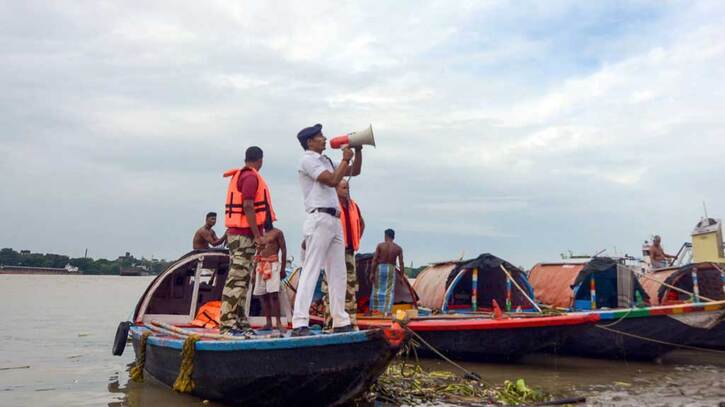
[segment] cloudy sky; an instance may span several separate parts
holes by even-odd
[[[0,1],[0,246],[81,256],[87,247],[90,256],[114,258],[127,250],[138,256],[174,259],[190,249],[192,235],[208,210],[222,212],[227,184],[221,173],[241,164],[245,147],[259,144],[265,151],[265,173],[290,247],[299,247],[304,212],[295,170],[302,151],[294,137],[300,128],[320,122],[329,136],[373,125],[378,148],[365,148],[363,174],[350,185],[368,224],[362,251],[372,250],[386,227],[395,228],[409,264],[491,252],[527,268],[538,261],[556,259],[561,252],[591,253],[603,249],[637,255],[642,241],[655,232],[662,234],[665,248],[675,252],[703,213],[703,200],[711,216],[725,217],[724,159],[725,147],[725,6],[722,2],[439,1],[351,2],[163,2],[42,2]]]

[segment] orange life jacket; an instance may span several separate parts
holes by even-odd
[[[342,203],[340,203],[340,218],[342,225],[345,247],[348,249],[358,250],[361,238],[362,226],[360,212],[358,205],[350,198],[348,202],[347,212],[345,211]],[[350,213],[348,218],[347,213]]]
[[[273,208],[268,185],[256,169],[249,167],[245,167],[240,169],[235,169],[229,170],[224,173],[224,177],[231,177],[228,188],[225,209],[225,226],[229,228],[249,228],[250,226],[245,215],[243,208],[243,202],[245,198],[237,187],[239,178],[244,171],[252,171],[258,179],[258,186],[254,199],[254,208],[256,219],[256,225],[266,225],[264,223],[276,221],[276,215]]]
[[[200,307],[199,311],[197,312],[196,319],[191,322],[192,325],[209,329],[214,329],[220,327],[220,315],[221,301],[209,301]]]

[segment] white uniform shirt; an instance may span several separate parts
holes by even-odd
[[[305,211],[309,213],[316,208],[338,208],[339,202],[335,188],[322,184],[316,180],[322,172],[327,171],[334,173],[335,167],[329,158],[311,150],[307,150],[302,157],[298,171],[299,175],[299,181],[304,197]]]

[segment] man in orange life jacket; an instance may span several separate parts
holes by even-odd
[[[227,171],[223,176],[231,178],[228,188],[225,209],[225,224],[227,228],[227,243],[230,254],[230,268],[222,294],[222,301],[220,315],[220,333],[225,334],[250,336],[255,334],[247,320],[245,306],[254,270],[254,260],[257,246],[263,246],[262,234],[265,227],[270,228],[276,217],[272,204],[269,188],[263,177],[259,173],[263,163],[263,151],[254,145],[246,150],[244,168]]]
[[[355,252],[358,251],[361,238],[364,232],[365,226],[364,220],[361,214],[360,209],[356,202],[350,198],[348,181],[342,179],[336,188],[337,195],[340,203],[340,217],[343,233],[343,238],[345,246],[345,259],[347,275],[346,274],[347,287],[345,297],[345,310],[349,314],[351,326],[356,327],[357,300],[356,295],[358,288],[358,283],[356,269]],[[323,279],[322,286],[323,296],[323,300],[325,307],[325,326],[328,330],[332,328],[332,320],[329,308],[329,301],[326,280]]]
[[[345,310],[345,290],[346,282],[345,249],[340,218],[339,202],[335,189],[345,175],[355,176],[360,174],[362,162],[361,148],[356,148],[355,154],[348,146],[343,147],[343,158],[339,165],[335,166],[330,158],[322,154],[326,146],[326,139],[322,133],[322,126],[318,124],[299,131],[297,138],[305,151],[298,170],[300,185],[303,193],[305,210],[307,214],[303,227],[303,232],[306,250],[304,260],[295,298],[292,336],[305,336],[310,334],[309,326],[309,310],[321,269],[325,270],[329,288],[330,306],[334,332],[348,332],[353,330],[349,316]],[[349,164],[354,156],[354,165]]]

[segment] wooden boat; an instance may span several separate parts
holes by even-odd
[[[448,357],[463,360],[492,361],[513,361],[523,356],[555,346],[569,336],[578,334],[587,326],[595,323],[598,319],[596,315],[585,314],[539,317],[511,317],[504,319],[496,319],[489,317],[458,314],[454,315],[412,318],[406,326],[411,329],[428,343]],[[390,324],[390,319],[380,318],[363,318],[358,320],[358,324],[361,329],[379,328]],[[417,350],[423,355],[434,356],[433,352],[424,345]]]
[[[418,275],[413,288],[401,274],[396,279],[394,311],[401,310],[406,312],[411,319],[406,325],[431,345],[449,357],[467,360],[490,360],[509,361],[550,346],[554,346],[567,336],[576,333],[585,326],[596,322],[598,317],[584,314],[556,316],[527,316],[523,313],[503,315],[497,320],[493,312],[492,300],[505,305],[509,297],[510,308],[531,309],[532,305],[523,294],[514,292],[514,288],[504,282],[507,278],[501,266],[506,267],[521,287],[528,287],[525,276],[518,268],[490,254],[484,254],[473,260],[439,263],[433,264]],[[389,325],[391,320],[379,314],[367,315],[370,289],[369,277],[372,255],[359,255],[356,259],[359,285],[357,322],[360,329],[372,329]],[[319,302],[311,307],[311,313],[321,323],[320,292],[315,295]],[[427,347],[421,346],[418,351],[425,355],[433,355]],[[296,286],[296,276],[290,278],[291,292]],[[416,291],[414,287],[422,287],[422,292]],[[487,301],[486,307],[478,301]],[[430,309],[435,309],[435,315],[431,314]],[[427,309],[417,307],[425,304]]]
[[[651,360],[679,347],[687,346],[690,340],[698,334],[699,329],[681,322],[685,320],[699,320],[720,317],[725,309],[725,301],[706,303],[651,306],[652,300],[635,276],[632,269],[611,258],[596,257],[585,263],[552,263],[538,264],[529,272],[529,279],[540,301],[551,306],[566,308],[574,314],[585,312],[598,315],[600,322],[567,339],[558,346],[557,352],[582,356],[638,360]]]
[[[209,301],[219,301],[228,268],[228,253],[223,250],[207,250],[188,253],[153,280],[137,304],[131,323],[122,323],[113,354],[121,354],[129,329],[137,360],[143,360],[144,373],[171,387],[180,375],[186,334],[206,335],[193,345],[192,371],[190,378],[194,384],[191,394],[202,398],[234,404],[269,406],[339,405],[361,394],[383,373],[406,339],[405,331],[396,325],[368,331],[332,334],[317,333],[307,337],[261,337],[248,339],[219,337],[217,329],[193,328],[190,324],[200,306]],[[144,339],[144,332],[151,331],[151,335]]]
[[[679,267],[667,268],[648,273],[639,277],[641,283],[649,295],[653,304],[662,305],[684,304],[695,300],[688,294],[697,291],[697,301],[725,300],[725,296],[723,280],[725,273],[716,263],[706,262],[700,262]],[[725,311],[708,313],[705,317],[695,318],[687,316],[672,316],[679,321],[695,329],[692,337],[688,339],[688,344],[694,346],[715,349],[725,350]],[[697,281],[696,285],[692,281]]]

